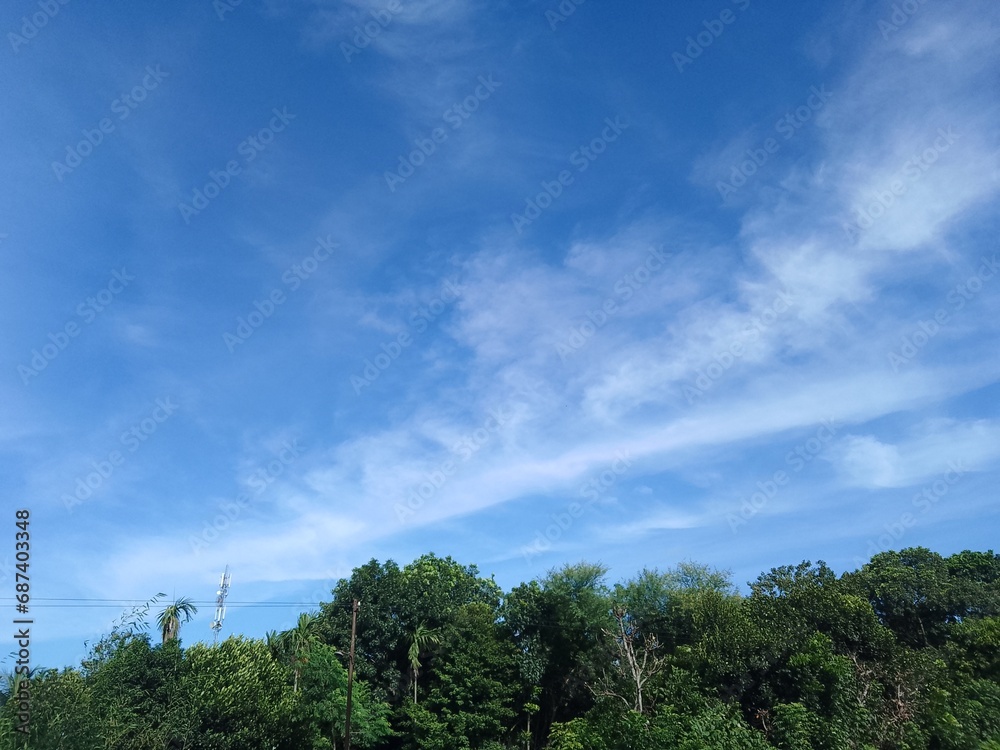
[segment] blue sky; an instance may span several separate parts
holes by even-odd
[[[349,570],[373,557],[407,562],[428,550],[476,565],[506,588],[581,558],[609,564],[612,580],[690,559],[730,569],[740,585],[773,566],[818,558],[843,571],[883,549],[923,544],[943,553],[996,546],[1000,468],[1000,268],[998,261],[998,23],[996,3],[832,2],[773,8],[754,0],[689,4],[444,0],[254,0],[119,6],[17,0],[0,13],[4,198],[0,212],[3,508],[31,508],[32,598],[144,600],[159,592],[208,601],[226,563],[233,569],[233,602],[319,602]],[[34,607],[33,662],[50,666],[74,663],[123,607]],[[302,607],[230,607],[224,634],[289,627]],[[204,605],[181,637],[208,640],[213,607]],[[13,529],[1,554],[4,597],[13,596]]]

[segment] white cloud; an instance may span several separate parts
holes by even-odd
[[[978,471],[994,467],[1000,457],[1000,424],[989,420],[958,422],[950,420],[933,420],[918,427],[917,433],[897,443],[885,443],[870,435],[847,435],[822,456],[835,465],[849,485],[868,488],[908,487],[917,485],[945,473],[955,464],[969,471]]]

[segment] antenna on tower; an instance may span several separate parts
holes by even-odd
[[[231,575],[227,564],[221,577],[216,599],[216,608],[215,617],[210,626],[214,633],[213,646],[217,645],[218,636],[223,624],[226,611],[225,601],[230,587]]]

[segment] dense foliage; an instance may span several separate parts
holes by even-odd
[[[153,646],[141,627],[122,626],[104,638],[78,668],[38,671],[30,677],[31,712],[30,737],[17,733],[17,680],[9,675],[0,702],[0,748],[252,750],[342,748],[347,704],[346,658],[353,599],[362,601],[357,624],[357,674],[353,689],[352,746],[377,750],[513,749],[590,750],[726,749],[1000,750],[1000,555],[968,551],[945,558],[922,547],[878,554],[862,568],[839,577],[822,562],[771,569],[740,595],[727,574],[687,562],[667,571],[649,570],[609,587],[604,567],[581,562],[505,592],[475,569],[429,554],[404,567],[372,560],[338,584],[318,614],[304,614],[294,629],[259,640],[229,638],[214,648],[199,644],[184,648],[174,635]]]

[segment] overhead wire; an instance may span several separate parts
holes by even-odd
[[[153,604],[149,599],[131,599],[48,597],[31,597],[28,605],[30,609],[46,607],[55,608],[118,608],[141,607],[148,603]],[[319,607],[319,602],[301,602],[279,601],[267,602],[227,601],[227,606],[272,608],[293,607]],[[191,603],[197,606],[210,606],[216,604],[216,600],[192,600]],[[0,602],[13,602],[18,601],[13,597],[0,597]],[[156,603],[161,605],[166,599]]]

